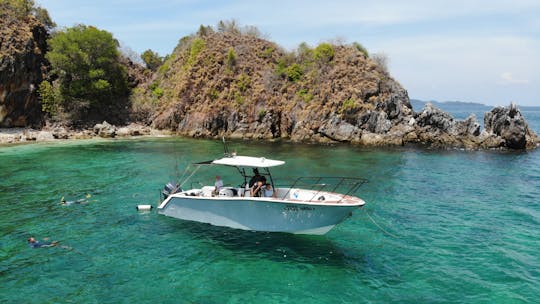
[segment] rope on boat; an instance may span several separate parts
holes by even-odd
[[[201,166],[197,166],[195,170],[184,180],[185,181],[181,183],[180,186],[181,187],[197,172]]]
[[[184,171],[182,175],[182,176],[179,177],[177,181],[179,182],[184,178],[186,174],[190,169],[190,166],[192,165],[188,165]]]
[[[384,233],[395,238],[397,238],[399,237],[387,231],[383,228],[376,222],[375,221],[369,214],[369,212],[368,214],[365,208],[364,210],[365,214],[367,215],[369,219],[373,222],[373,224],[377,227]]]

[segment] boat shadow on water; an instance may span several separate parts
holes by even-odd
[[[347,250],[337,245],[325,236],[317,235],[305,235],[275,232],[268,232],[250,231],[214,226],[208,224],[189,221],[172,221],[167,224],[177,231],[189,234],[191,238],[198,239],[209,244],[219,246],[226,250],[234,252],[236,256],[248,259],[251,258],[264,258],[275,261],[292,262],[343,267],[351,263],[358,265],[358,262],[366,261],[361,254],[360,256],[347,254]]]

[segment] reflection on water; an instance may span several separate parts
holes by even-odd
[[[172,226],[176,230],[189,233],[192,238],[200,239],[209,244],[216,245],[240,255],[245,258],[249,258],[266,259],[279,262],[295,262],[313,264],[321,264],[330,266],[343,267],[346,262],[346,257],[341,251],[341,249],[330,240],[324,236],[297,235],[284,233],[276,233],[249,231],[219,227],[201,223],[172,219],[166,223]]]

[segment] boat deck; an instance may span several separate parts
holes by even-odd
[[[276,193],[275,197],[251,197],[249,190],[241,188],[225,187],[220,190],[218,195],[215,195],[213,186],[205,186],[199,189],[192,189],[175,194],[175,196],[186,196],[203,199],[223,199],[228,200],[242,198],[240,199],[258,200],[273,201],[291,203],[328,204],[351,205],[363,205],[365,202],[361,199],[357,197],[324,191],[320,191],[294,188],[276,188]]]

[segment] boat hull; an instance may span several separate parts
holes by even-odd
[[[180,219],[194,221],[238,229],[275,232],[283,232],[299,234],[312,234],[321,235],[327,232],[350,215],[352,211],[362,206],[356,205],[330,205],[290,202],[272,199],[246,198],[205,198],[185,196],[171,196],[158,207],[158,213]]]

